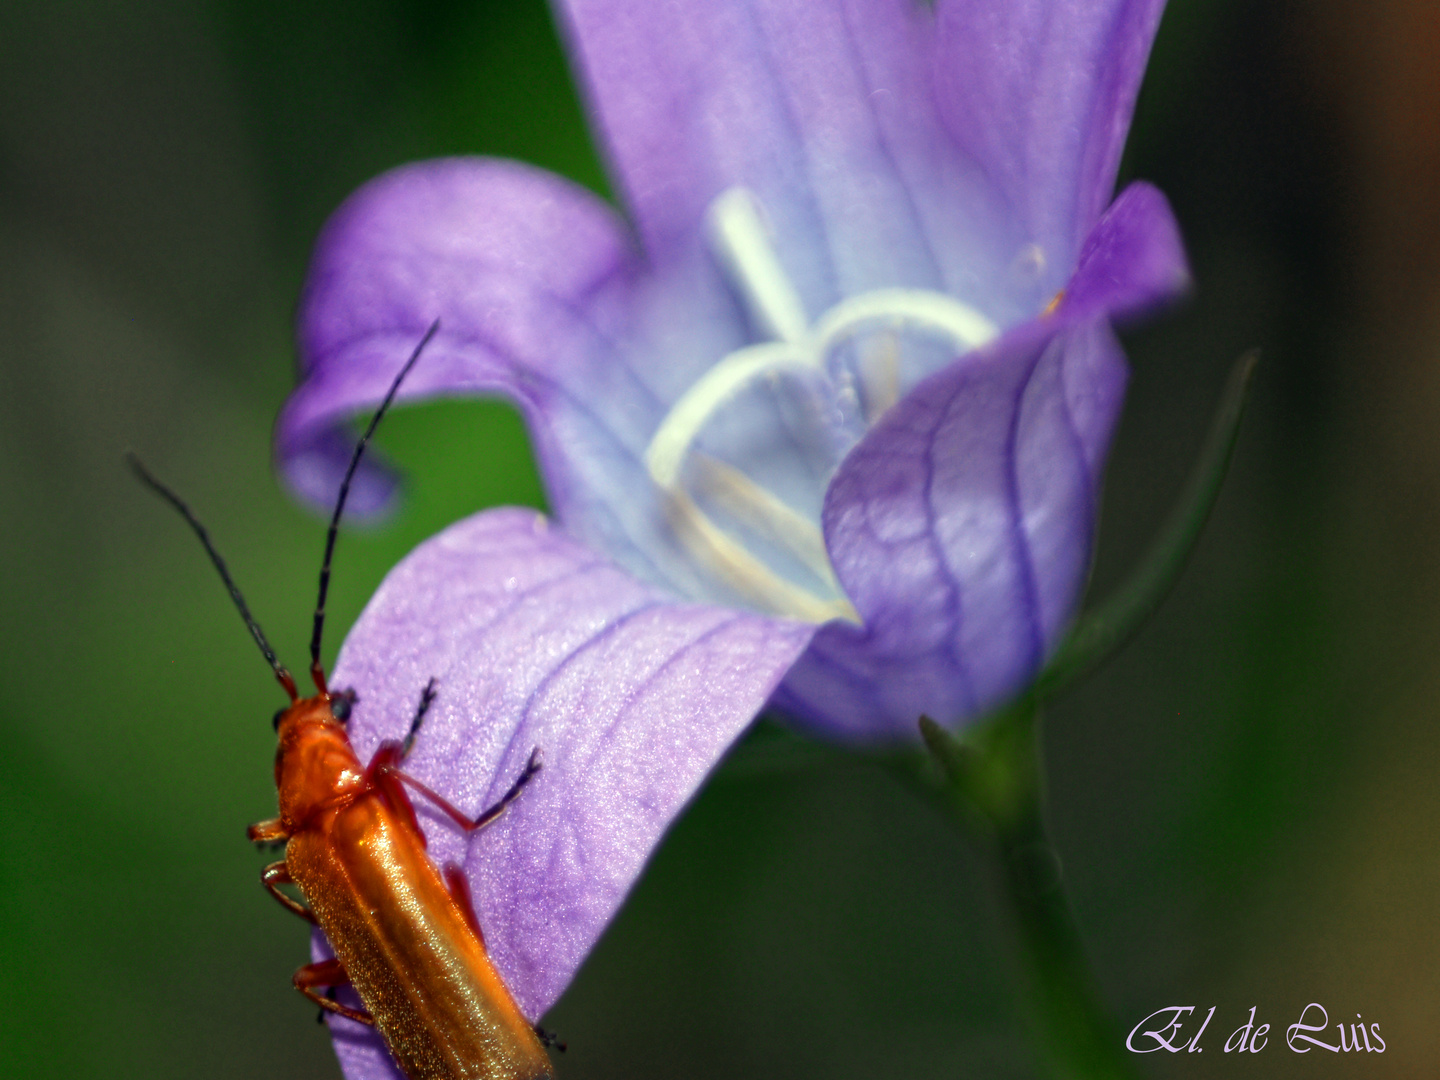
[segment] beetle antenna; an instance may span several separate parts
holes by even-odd
[[[199,539],[219,574],[242,618],[265,658],[274,671],[277,679],[294,702],[299,697],[293,678],[286,668],[281,665],[258,623],[252,615],[244,598],[231,576],[225,562],[213,544],[206,530],[187,505],[169,488],[151,474],[133,451],[126,451],[126,460],[138,479],[166,500],[185,519]]]
[[[441,325],[438,319],[433,322],[391,384],[385,397],[356,445],[341,484],[327,534],[319,582],[319,591],[310,645],[311,675],[320,694],[329,694],[320,657],[325,610],[332,560],[340,523],[352,480],[367,445],[396,395],[401,384]]]

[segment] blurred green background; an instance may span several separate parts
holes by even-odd
[[[355,186],[394,163],[448,152],[520,156],[606,191],[549,16],[541,0],[6,0],[0,7],[0,727],[0,1075],[19,1077],[325,1077],[338,1075],[325,1034],[288,982],[306,955],[305,929],[264,896],[243,827],[273,811],[271,712],[283,701],[188,531],[123,471],[121,452],[134,447],[202,513],[283,658],[302,658],[323,527],[282,496],[269,469],[269,427],[292,382],[290,317],[310,244],[328,212]],[[1096,590],[1102,593],[1138,555],[1180,485],[1230,361],[1253,344],[1266,350],[1254,406],[1216,516],[1176,594],[1138,641],[1046,718],[1052,821],[1079,916],[1121,1031],[1168,1004],[1218,1005],[1205,1053],[1143,1058],[1151,1076],[1428,1076],[1440,1054],[1437,657],[1440,632],[1440,193],[1440,24],[1426,0],[1171,0],[1125,166],[1167,190],[1186,231],[1200,287],[1183,311],[1129,335],[1135,381],[1110,472]],[[741,754],[688,810],[548,1023],[569,1040],[564,1077],[1029,1077],[1004,917],[978,852],[881,770],[837,757],[792,770]],[[396,412],[380,441],[409,474],[405,509],[385,526],[341,538],[329,655],[386,570],[425,536],[483,505],[542,502],[518,420],[497,403],[455,403]],[[1219,1046],[1253,1007],[1279,1031],[1310,1001],[1381,1025],[1386,1054],[1295,1056],[1279,1041],[1240,1061]]]

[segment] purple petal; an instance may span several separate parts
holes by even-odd
[[[1073,266],[1079,244],[1109,201],[1137,93],[1165,0],[938,0],[940,40],[935,80],[949,130],[1004,194],[1032,241],[1063,280]]]
[[[1189,275],[1179,231],[1164,196],[1147,184],[1129,186],[1086,238],[1079,267],[1054,315],[1030,322],[918,384],[848,455],[827,491],[824,520],[832,564],[865,625],[832,624],[823,627],[776,697],[776,705],[820,730],[850,738],[912,737],[922,712],[946,723],[963,723],[997,706],[1033,679],[1069,624],[1088,570],[1105,455],[1123,399],[1128,369],[1107,317],[1136,312],[1171,299],[1188,285]]]
[[[825,525],[833,565],[865,625],[833,623],[823,627],[776,697],[777,706],[826,733],[852,739],[914,737],[921,713],[952,724],[976,717],[1020,689],[1033,676],[1065,627],[1089,564],[1099,473],[1126,379],[1123,355],[1103,320],[1059,330],[1054,322],[1030,323],[926,380],[885,416],[843,463],[826,496]]]
[[[1024,300],[1031,315],[1048,299],[1010,265],[1022,244],[991,184],[945,132],[929,77],[935,37],[933,16],[913,0],[737,0],[728,3],[676,4],[658,0],[566,0],[560,5],[605,145],[649,255],[659,268],[688,260],[701,242],[701,220],[710,201],[733,184],[751,189],[765,209],[779,255],[812,317],[844,297],[883,286],[938,288],[1010,322]]]
[[[1063,298],[1064,316],[1074,320],[1106,314],[1116,318],[1132,317],[1170,301],[1188,288],[1191,280],[1180,232],[1166,197],[1151,185],[1138,181],[1123,191],[1096,224],[1081,249],[1078,266]]]
[[[288,402],[277,423],[276,450],[284,474],[299,494],[323,506],[330,505],[354,438],[338,431],[353,414],[376,406],[404,361],[434,319],[442,327],[399,393],[401,400],[450,395],[507,393],[530,419],[548,484],[562,494],[571,484],[549,426],[533,423],[566,387],[589,382],[598,393],[590,400],[617,413],[636,394],[605,393],[623,380],[623,371],[605,373],[600,361],[609,355],[614,311],[633,267],[633,253],[623,226],[599,198],[548,173],[508,161],[451,159],[403,167],[382,176],[356,192],[326,224],[312,261],[298,316],[302,384]]]
[[[353,445],[347,419],[378,404],[402,363],[435,318],[442,325],[399,393],[401,399],[502,393],[519,407],[527,421],[551,507],[565,527],[645,577],[692,596],[700,591],[673,537],[641,456],[668,406],[713,361],[745,342],[731,302],[707,268],[640,280],[631,240],[613,212],[591,194],[548,173],[510,162],[474,158],[437,160],[395,169],[360,189],[332,216],[317,246],[298,317],[303,380],[277,421],[276,453],[290,486],[317,505],[329,508]],[[379,509],[388,486],[383,472],[362,466],[357,500]]]
[[[534,746],[541,748],[545,767],[499,822],[468,839],[440,816],[417,804],[435,863],[463,863],[491,956],[527,1016],[538,1017],[556,1000],[623,899],[660,837],[719,757],[753,718],[812,634],[814,628],[708,606],[680,604],[632,578],[531,511],[501,509],[471,517],[426,542],[389,574],[343,646],[332,683],[360,693],[350,730],[359,755],[368,758],[382,739],[403,737],[423,686],[434,675],[439,691],[405,768],[472,815],[489,805],[513,783]],[[349,1077],[375,1077],[376,1040],[346,1037],[336,1042]]]

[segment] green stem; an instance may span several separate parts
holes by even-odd
[[[983,835],[995,856],[1008,905],[1014,917],[1026,983],[1026,1002],[1048,1075],[1056,1080],[1130,1080],[1139,1074],[1103,1009],[1063,884],[1059,861],[1045,827],[1038,733],[1039,703],[1111,656],[1157,608],[1178,577],[1214,505],[1232,456],[1257,360],[1253,352],[1234,364],[1205,444],[1186,485],[1150,550],[1124,585],[1098,607],[1082,616],[1025,696],[999,714],[965,732],[962,741],[926,716],[920,719],[921,735],[945,774],[944,799],[963,824]]]
[[[926,717],[921,722],[922,736],[946,775],[946,800],[969,828],[979,825],[998,865],[999,877],[1016,928],[1020,958],[1025,978],[1025,1002],[1047,1075],[1055,1080],[1134,1080],[1138,1075],[1102,1005],[1062,881],[1059,861],[1044,825],[1042,776],[1038,747],[1038,708],[1028,697],[960,741]]]

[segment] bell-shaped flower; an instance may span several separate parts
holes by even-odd
[[[349,421],[376,402],[433,319],[441,326],[400,396],[506,395],[525,414],[556,523],[491,510],[424,544],[392,574],[345,645],[336,681],[359,689],[359,741],[399,734],[426,679],[441,681],[433,747],[416,749],[421,777],[473,810],[508,783],[534,744],[544,747],[548,769],[492,836],[475,837],[466,862],[497,963],[532,1016],[550,1005],[604,925],[670,818],[765,701],[815,733],[856,742],[913,737],[921,713],[956,726],[1002,703],[1035,676],[1068,627],[1089,567],[1103,465],[1127,373],[1110,321],[1172,298],[1188,281],[1181,241],[1163,195],[1138,182],[1110,202],[1133,103],[1164,0],[727,0],[694,5],[642,0],[556,0],[623,212],[559,177],[513,162],[468,157],[403,166],[363,187],[332,217],[319,242],[298,314],[303,381],[278,420],[277,455],[291,487],[321,505],[330,501],[350,448]],[[359,507],[383,505],[391,481],[378,466],[362,477]]]

